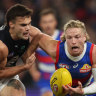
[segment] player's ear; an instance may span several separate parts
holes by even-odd
[[[87,34],[84,34],[84,40],[85,42],[87,38]]]
[[[12,28],[14,27],[14,23],[11,21],[9,21],[9,25],[11,29]]]

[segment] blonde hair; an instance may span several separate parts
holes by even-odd
[[[86,40],[87,42],[90,38],[86,30],[85,25],[84,23],[78,20],[71,20],[67,22],[64,26],[64,32],[61,37],[62,42],[63,41],[67,40],[65,38],[65,33],[68,28],[82,28],[83,29],[83,33],[86,34]]]

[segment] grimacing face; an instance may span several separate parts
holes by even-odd
[[[10,30],[13,32],[11,32],[13,35],[13,39],[18,39],[16,40],[20,39],[27,40],[29,37],[29,33],[31,25],[31,16],[27,16],[23,17],[16,17],[16,18],[13,23],[12,21],[10,25]]]
[[[82,53],[84,48],[84,44],[86,40],[86,36],[83,31],[83,29],[79,28],[68,28],[65,33],[65,36],[67,45],[68,51],[70,54],[70,55],[74,56],[78,56]]]
[[[49,14],[41,16],[40,21],[40,27],[43,32],[51,36],[52,35],[53,35],[55,28],[56,30],[57,22],[55,16],[52,14]]]

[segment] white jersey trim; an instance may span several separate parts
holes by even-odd
[[[57,38],[59,34],[59,30],[56,29],[53,35],[52,36],[52,37],[55,41],[56,39]]]
[[[46,72],[51,73],[55,71],[55,67],[53,63],[50,67],[50,64],[48,65],[44,63],[39,63],[38,65],[40,70],[44,72]]]

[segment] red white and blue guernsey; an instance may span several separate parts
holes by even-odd
[[[38,83],[38,87],[39,86],[41,90],[40,89],[41,93],[41,94],[49,90],[50,91],[51,91],[50,84],[50,78],[53,73],[55,70],[54,62],[51,57],[40,48],[39,47],[36,51],[36,57],[38,61],[38,66],[41,73],[41,78]],[[60,30],[55,30],[54,34],[52,36],[53,39],[56,40],[60,40],[60,37],[62,33]]]
[[[90,85],[88,84],[92,83],[92,74],[91,70],[93,62],[92,59],[92,53],[94,44],[89,42],[86,42],[84,45],[84,49],[81,55],[76,57],[71,56],[68,51],[67,49],[67,45],[65,40],[64,42],[58,42],[57,49],[57,54],[55,66],[56,69],[63,67],[63,68],[67,68],[70,72],[72,76],[72,86],[74,87],[78,85],[78,81],[81,81],[83,85],[83,86]]]

